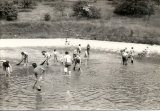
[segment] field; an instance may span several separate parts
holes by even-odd
[[[102,18],[100,19],[95,20],[91,19],[78,19],[72,16],[73,13],[72,8],[74,1],[70,1],[66,0],[65,3],[66,7],[62,17],[60,12],[55,9],[56,1],[51,1],[47,1],[39,2],[33,9],[28,11],[20,12],[18,16],[18,20],[13,22],[1,21],[0,24],[1,22],[0,30],[1,38],[5,39],[6,38],[76,38],[96,40],[105,40],[110,41],[129,42],[139,43],[152,44],[160,44],[160,30],[159,32],[160,24],[160,18],[159,20],[160,14],[159,15],[160,8],[155,6],[156,10],[155,14],[151,16],[149,20],[147,16],[145,17],[139,18],[127,17],[119,16],[113,13],[114,7],[114,5],[110,2],[112,1],[99,0],[95,3],[91,3],[102,10],[101,11]],[[51,21],[44,21],[44,16],[48,12],[51,16]]]

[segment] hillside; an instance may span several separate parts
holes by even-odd
[[[13,22],[3,21],[1,19],[1,23],[0,30],[1,38],[57,38],[65,38],[67,37],[72,38],[76,38],[100,40],[118,41],[139,43],[156,44],[160,44],[160,30],[159,32],[160,26],[160,12],[159,14],[160,8],[156,6],[156,11],[154,15],[151,16],[149,20],[148,21],[148,17],[137,18],[120,16],[113,13],[114,7],[114,5],[110,2],[112,1],[101,0],[97,0],[97,2],[91,4],[96,6],[97,8],[101,9],[101,13],[102,17],[103,18],[95,20],[91,19],[78,19],[70,15],[73,13],[72,8],[74,1],[68,1],[68,0],[64,2],[66,6],[63,17],[62,15],[61,17],[61,13],[54,8],[58,4],[54,1],[50,2],[44,2],[44,1],[37,4],[37,6],[31,10],[19,12],[18,16],[18,20]],[[51,16],[51,21],[44,21],[44,15],[48,12]]]

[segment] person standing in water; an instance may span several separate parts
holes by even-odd
[[[58,52],[56,50],[55,48],[53,53],[54,55],[54,62],[58,62],[58,56],[57,58],[58,54],[57,56]]]
[[[135,48],[131,47],[130,53],[131,61],[132,65],[134,61],[133,54],[134,56],[134,49]]]
[[[42,67],[36,65],[38,64],[34,63],[32,65],[34,69],[34,73],[36,80],[33,86],[33,90],[36,86],[37,88],[38,89],[36,90],[41,91],[41,82],[43,78],[42,76],[44,75],[45,71]]]
[[[72,57],[70,56],[68,51],[65,52],[64,61],[64,71],[66,75],[68,72],[68,75],[71,75],[71,69],[72,61]]]
[[[86,49],[87,51],[88,57],[90,54],[90,45],[88,44]]]
[[[21,61],[17,64],[15,65],[20,65],[23,61],[25,67],[26,65],[27,67],[28,61],[28,55],[26,53],[22,52],[21,52],[22,57]]]
[[[75,72],[77,66],[79,72],[81,69],[81,58],[79,54],[76,54],[74,60],[74,65],[73,69]]]
[[[74,60],[74,59],[78,53],[76,49],[73,51],[73,62]]]
[[[81,44],[79,44],[77,50],[77,51],[80,55],[82,49],[81,48]]]
[[[5,72],[5,76],[9,75],[8,76],[10,77],[12,71],[12,67],[9,61],[5,60],[0,60],[0,62],[2,62],[3,71]]]
[[[127,65],[128,58],[128,54],[126,50],[128,50],[126,48],[121,52],[122,54],[122,59],[123,65]]]
[[[42,50],[42,54],[46,59],[39,65],[44,65],[45,62],[47,65],[49,65],[49,59],[51,58],[51,54],[49,52],[43,51]]]

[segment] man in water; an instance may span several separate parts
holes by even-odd
[[[79,44],[77,50],[77,51],[80,55],[82,49],[81,48],[81,44]]]
[[[71,69],[72,61],[72,57],[70,56],[68,51],[65,52],[64,61],[64,70],[65,74],[69,73],[67,74],[71,75]]]
[[[32,65],[34,69],[34,73],[36,80],[33,87],[34,90],[35,86],[37,86],[37,90],[40,91],[41,91],[41,82],[43,78],[41,77],[43,76],[45,71],[42,67],[36,65],[38,64],[34,63]]]
[[[133,62],[134,58],[133,60],[134,48],[132,46],[130,52],[131,63],[133,64]]]
[[[73,51],[73,61],[74,59],[78,53],[76,49]]]
[[[122,52],[122,59],[123,65],[127,65],[128,57],[128,52],[127,54],[126,47]]]
[[[10,63],[8,62],[10,61],[4,60],[0,60],[0,62],[2,62],[3,71],[5,72],[5,76],[9,75],[8,76],[10,77],[12,71],[12,67]]]
[[[44,65],[45,62],[47,65],[49,65],[49,59],[51,58],[51,54],[49,52],[43,51],[42,50],[42,54],[46,59],[39,65]]]
[[[58,52],[56,50],[55,48],[53,53],[54,55],[54,62],[58,62],[58,57],[57,56]]]
[[[17,64],[15,65],[20,65],[23,61],[25,67],[26,65],[27,67],[28,61],[28,55],[26,53],[22,52],[21,52],[22,57],[21,61]]]
[[[90,54],[90,45],[88,43],[87,47],[86,51],[87,50],[88,57]]]
[[[78,55],[80,54],[76,54],[75,58],[74,59],[74,66],[73,68],[74,72],[77,66],[79,71],[81,70],[80,66],[81,68],[81,57]]]

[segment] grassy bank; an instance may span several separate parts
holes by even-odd
[[[99,0],[95,3],[93,3],[97,8],[101,9],[101,14],[102,18],[100,19],[95,20],[89,19],[91,20],[83,19],[77,19],[70,15],[74,14],[73,13],[72,8],[74,1],[70,0],[72,1],[65,0],[66,8],[64,11],[64,15],[65,16],[61,17],[61,13],[55,10],[55,4],[58,2],[54,1],[44,1],[39,3],[35,8],[28,12],[19,12],[18,16],[18,20],[14,22],[2,21],[0,21],[0,38],[4,39],[9,38],[45,38],[76,38],[96,40],[114,41],[123,42],[139,43],[150,44],[160,44],[160,30],[159,32],[160,26],[160,13],[159,15],[160,8],[158,8],[157,6],[155,15],[152,15],[148,21],[147,17],[139,18],[124,17],[116,15],[113,12],[114,8],[114,4],[113,6],[110,1],[100,0]],[[47,13],[51,15],[51,21],[45,22],[44,19],[44,15]]]
[[[122,25],[115,22],[110,22],[103,24],[99,21],[90,21],[86,22],[85,20],[81,21],[77,21],[73,20],[74,21],[67,21],[59,22],[61,21],[53,22],[19,22],[5,23],[1,25],[1,37],[2,39],[11,38],[30,38],[28,39],[35,38],[67,38],[65,37],[72,38],[90,39],[93,40],[104,40],[111,41],[126,42],[137,43],[156,44],[160,44],[160,40],[159,35],[160,37],[160,32],[154,28],[150,27],[143,27],[140,25],[134,24],[130,26],[131,25]]]

